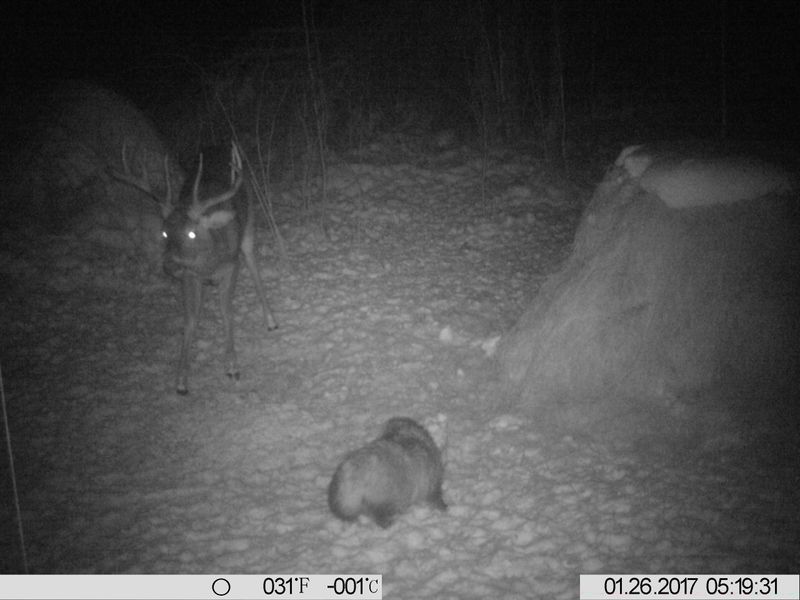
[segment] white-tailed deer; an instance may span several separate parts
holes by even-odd
[[[173,198],[169,182],[167,157],[164,161],[167,189],[164,199],[154,195],[144,164],[140,161],[140,174],[133,174],[129,166],[124,145],[122,152],[123,172],[112,171],[114,177],[139,189],[159,202],[164,220],[163,234],[166,239],[163,270],[182,282],[184,313],[184,328],[177,373],[177,393],[188,394],[189,354],[202,302],[203,287],[207,282],[218,285],[225,341],[226,375],[237,380],[239,375],[234,345],[232,300],[239,269],[239,252],[243,255],[245,263],[253,278],[262,307],[264,321],[268,330],[276,329],[277,325],[269,307],[254,255],[254,208],[252,187],[243,174],[241,154],[237,145],[233,143],[229,146],[216,146],[203,149],[192,172],[195,177],[187,179],[176,203]]]

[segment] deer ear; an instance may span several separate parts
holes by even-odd
[[[215,229],[224,227],[231,222],[234,217],[234,212],[227,210],[218,210],[207,216],[200,217],[200,225],[208,229]]]

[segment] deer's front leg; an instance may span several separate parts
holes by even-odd
[[[225,341],[225,359],[226,373],[229,378],[239,380],[239,372],[236,357],[234,341],[233,305],[232,301],[238,273],[238,263],[233,263],[221,273],[219,281],[219,295]]]
[[[189,354],[197,323],[199,313],[202,303],[202,282],[196,277],[185,274],[182,280],[184,312],[184,328],[178,365],[177,384],[177,393],[183,395],[188,393]]]

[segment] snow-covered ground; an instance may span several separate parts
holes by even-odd
[[[785,573],[798,571],[800,485],[796,460],[764,464],[743,453],[716,456],[637,454],[539,431],[522,410],[501,401],[490,355],[496,338],[512,325],[543,280],[567,254],[584,198],[527,157],[494,161],[483,178],[479,160],[431,167],[357,164],[331,168],[328,206],[330,240],[313,219],[279,216],[290,257],[284,264],[262,251],[261,263],[279,330],[266,332],[248,272],[242,270],[235,302],[241,381],[233,383],[224,378],[216,291],[207,294],[186,397],[174,394],[174,372],[182,323],[176,285],[66,237],[24,241],[7,238],[0,247],[0,353],[29,567],[35,573],[383,573],[384,598],[577,598],[580,573]],[[372,524],[339,522],[327,509],[326,487],[342,454],[374,438],[387,418],[404,414],[423,421],[442,414],[448,423],[444,493],[448,513],[417,507],[385,531]],[[5,449],[0,460],[0,564],[3,572],[22,572]]]

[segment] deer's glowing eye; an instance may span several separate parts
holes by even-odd
[[[166,231],[162,231],[161,234],[164,239],[167,239],[168,237],[168,235]]]
[[[196,238],[196,234],[195,231],[191,230],[187,232],[187,236],[188,238],[193,240]]]

